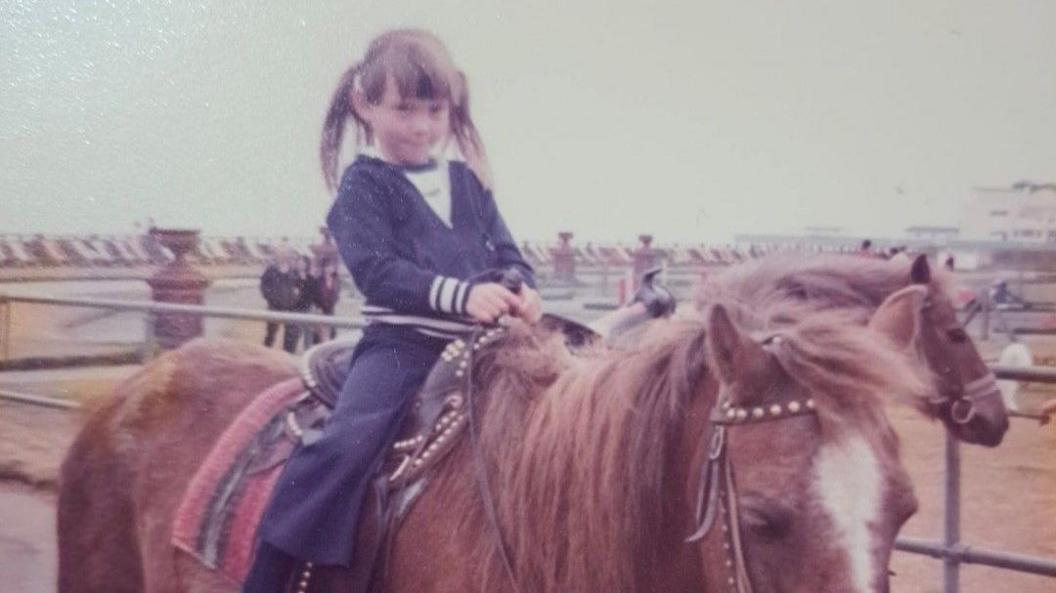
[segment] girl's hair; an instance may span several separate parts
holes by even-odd
[[[362,91],[369,102],[376,104],[383,98],[387,78],[391,76],[401,96],[429,100],[446,99],[450,101],[450,128],[459,150],[486,188],[491,186],[491,175],[482,141],[470,116],[468,87],[465,75],[455,67],[448,52],[439,39],[425,30],[402,29],[385,32],[371,42],[362,61],[349,68],[343,75],[334,93],[324,122],[320,151],[323,175],[329,189],[335,191],[338,181],[338,165],[346,125],[350,118],[355,127],[357,144],[372,141],[372,133],[367,124],[355,111],[352,102],[352,91]]]

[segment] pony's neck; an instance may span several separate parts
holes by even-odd
[[[505,445],[508,469],[502,470],[500,503],[519,575],[523,575],[529,590],[576,590],[635,591],[637,586],[673,572],[680,576],[684,571],[671,568],[686,555],[682,541],[690,524],[687,482],[693,451],[703,437],[685,432],[686,418],[706,417],[706,409],[713,397],[690,399],[688,381],[672,368],[673,356],[620,354],[566,371],[525,413],[523,434]],[[692,400],[700,410],[687,410]]]

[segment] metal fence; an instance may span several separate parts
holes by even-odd
[[[361,320],[302,313],[283,313],[226,307],[219,307],[111,299],[64,297],[51,297],[44,295],[7,295],[0,293],[0,358],[8,358],[11,335],[11,322],[10,303],[18,303],[90,308],[115,311],[140,312],[144,314],[144,337],[141,350],[145,361],[156,350],[156,341],[154,333],[155,316],[163,314],[184,314],[205,317],[307,324],[342,328],[359,329],[365,326]]]
[[[945,450],[944,532],[942,541],[937,541],[906,537],[898,537],[894,548],[905,552],[924,555],[939,559],[943,562],[943,593],[957,593],[960,589],[960,564],[971,563],[1056,578],[1056,560],[1023,555],[974,547],[961,541],[961,459],[959,442],[947,432]],[[1015,372],[997,373],[1001,379],[1023,380]]]
[[[975,547],[961,541],[960,525],[961,513],[961,459],[959,442],[947,433],[945,447],[944,533],[942,541],[905,537],[897,538],[895,548],[904,552],[929,556],[943,561],[943,593],[958,593],[960,564],[976,564],[1056,578],[1056,560],[1029,556]],[[0,348],[6,353],[10,322],[9,303],[22,303],[80,307],[143,312],[146,317],[143,352],[148,355],[154,351],[153,315],[177,313],[207,317],[299,323],[358,329],[363,327],[363,321],[307,314],[254,311],[241,309],[105,299],[63,298],[39,295],[25,296],[0,295]],[[1030,382],[1056,383],[1056,367],[1013,367],[991,366],[997,378]],[[33,404],[64,408],[77,407],[69,402],[35,395],[0,390],[0,398]]]

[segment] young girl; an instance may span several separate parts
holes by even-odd
[[[418,389],[448,341],[465,333],[476,323],[489,323],[508,313],[533,322],[541,315],[541,304],[532,279],[532,271],[519,252],[492,198],[484,149],[470,116],[467,82],[437,38],[423,30],[395,30],[372,41],[362,61],[345,72],[334,95],[324,124],[321,152],[324,177],[337,196],[327,220],[341,256],[366,300],[361,313],[370,322],[355,350],[352,367],[339,401],[319,440],[300,447],[288,462],[262,520],[256,556],[243,592],[270,593],[282,590],[299,564],[348,565],[352,559],[360,508],[369,482],[377,468],[409,397]],[[477,283],[471,278],[491,268],[517,268],[529,283],[516,295],[497,283]],[[337,182],[337,169],[344,129],[349,120],[354,124],[360,153]],[[441,159],[452,139],[469,164]]]

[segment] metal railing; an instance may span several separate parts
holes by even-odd
[[[943,561],[943,593],[958,593],[960,589],[960,565],[969,563],[1056,578],[1056,560],[978,548],[961,542],[961,465],[960,442],[948,432],[945,441],[944,514],[944,530],[942,542],[908,537],[898,537],[895,548],[904,552],[925,555]],[[992,369],[998,379],[1048,383],[1056,383],[1056,368],[1046,367],[1012,367],[993,365]]]
[[[947,432],[945,446],[944,535],[942,542],[909,537],[898,537],[894,548],[904,552],[923,555],[942,560],[944,567],[943,576],[943,593],[958,593],[960,564],[975,564],[1056,578],[1056,560],[978,548],[962,542],[960,529],[961,509],[961,459],[959,442]],[[9,302],[95,308],[126,311],[138,311],[147,314],[144,353],[154,350],[153,315],[175,313],[234,319],[299,323],[358,329],[364,326],[363,321],[308,314],[255,311],[232,308],[102,299],[94,299],[27,295],[15,296],[0,294],[0,337],[6,350],[10,321]],[[993,365],[996,378],[1030,382],[1056,383],[1056,368],[1036,366],[1030,367],[1012,367]],[[69,409],[78,407],[76,403],[36,395],[0,390],[0,398],[38,405]]]
[[[1019,335],[1056,335],[1056,327],[1017,327],[1011,325],[1005,315],[1010,313],[1052,315],[1056,310],[1056,305],[1049,303],[1038,303],[998,304],[993,301],[988,290],[984,290],[980,296],[966,305],[959,315],[962,324],[966,329],[978,316],[980,329],[980,335],[983,340],[989,340],[993,330],[1003,333],[1011,341],[1017,341]]]
[[[183,314],[207,317],[315,325],[351,329],[361,329],[366,325],[362,320],[302,313],[285,313],[266,311],[258,311],[229,307],[220,307],[112,299],[65,297],[52,297],[44,295],[8,295],[0,293],[0,358],[8,358],[11,332],[10,303],[17,303],[92,308],[116,311],[145,313],[144,336],[142,351],[145,361],[156,348],[156,338],[154,334],[154,316],[161,314]]]

